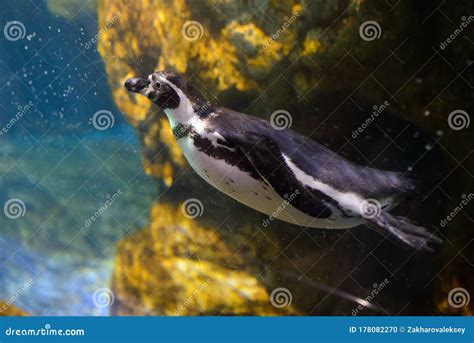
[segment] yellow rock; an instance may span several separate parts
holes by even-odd
[[[0,301],[0,316],[28,316],[28,313],[20,309],[14,305],[4,301]]]
[[[119,315],[236,315],[261,315],[296,314],[292,305],[278,309],[271,304],[268,290],[255,276],[245,270],[243,261],[239,253],[234,253],[216,231],[199,225],[193,220],[185,217],[179,208],[170,205],[156,204],[152,210],[152,226],[118,243],[113,280],[113,290],[116,298],[112,314]]]
[[[437,280],[434,297],[437,304],[436,309],[439,314],[449,316],[457,315],[472,316],[474,313],[474,305],[473,303],[468,285],[472,285],[474,281],[473,275],[464,275],[460,274],[456,275],[452,275],[449,269],[443,273],[443,277],[441,280]],[[462,277],[462,282],[458,281],[460,276]]]

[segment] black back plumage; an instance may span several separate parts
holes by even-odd
[[[268,137],[278,145],[282,153],[289,157],[297,167],[307,174],[341,192],[354,192],[366,198],[372,197],[378,199],[403,195],[410,192],[413,188],[413,182],[400,173],[389,171],[384,171],[358,165],[349,161],[316,142],[297,133],[291,129],[275,130],[267,121],[225,108],[218,108],[216,116],[211,116],[209,129],[218,132],[230,141],[237,136],[243,137],[255,134]]]

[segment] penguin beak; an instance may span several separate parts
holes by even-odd
[[[127,90],[131,92],[139,93],[144,89],[151,83],[148,79],[138,78],[130,78],[125,81],[124,85]]]

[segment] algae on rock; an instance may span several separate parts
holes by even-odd
[[[180,209],[166,204],[154,204],[151,216],[152,221],[151,228],[137,233],[118,244],[113,283],[113,287],[117,301],[113,305],[112,314],[119,315],[261,315],[294,314],[295,310],[291,307],[279,310],[270,304],[268,291],[258,279],[246,270],[242,260],[229,247],[223,238],[214,230],[200,226],[194,221],[183,216]]]
[[[13,304],[12,304],[8,302],[0,301],[0,316],[27,316],[28,314],[27,312],[20,309]]]

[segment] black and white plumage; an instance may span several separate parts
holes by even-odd
[[[217,189],[244,204],[270,216],[274,216],[276,209],[285,209],[278,212],[277,219],[305,227],[322,228],[349,228],[365,223],[416,249],[431,250],[427,243],[441,243],[440,239],[423,228],[410,223],[406,218],[393,216],[388,212],[407,194],[413,190],[412,181],[399,173],[364,167],[352,163],[321,145],[289,129],[276,130],[266,121],[228,109],[215,106],[206,101],[180,76],[171,72],[157,72],[145,78],[133,78],[126,81],[125,86],[129,91],[145,95],[165,112],[184,155],[196,173]]]

